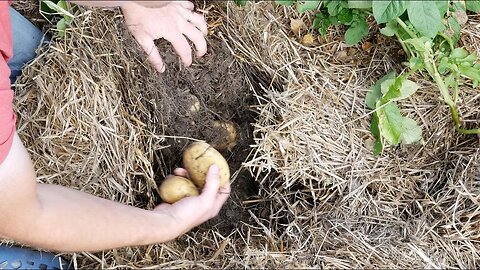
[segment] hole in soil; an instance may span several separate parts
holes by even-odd
[[[209,39],[209,53],[200,59],[196,59],[191,67],[185,68],[180,65],[175,53],[163,41],[158,44],[160,52],[164,52],[163,58],[167,67],[166,72],[160,76],[146,79],[145,91],[142,95],[145,106],[151,114],[148,123],[155,123],[156,132],[167,136],[166,142],[167,148],[157,151],[154,166],[157,184],[160,185],[161,181],[177,167],[182,167],[182,153],[185,147],[191,142],[190,138],[204,140],[211,144],[221,145],[228,141],[228,132],[215,124],[215,121],[234,123],[237,133],[236,145],[232,144],[220,151],[229,164],[232,176],[237,176],[232,179],[232,192],[229,200],[218,217],[208,222],[205,226],[218,226],[221,230],[229,231],[238,226],[249,218],[248,211],[244,209],[242,202],[258,194],[259,186],[246,170],[242,170],[241,166],[248,156],[251,149],[253,129],[251,124],[255,119],[255,113],[250,109],[256,100],[247,84],[242,67],[234,58],[226,46],[219,39]],[[153,193],[153,198],[139,197],[135,198],[141,200],[147,205],[153,201],[154,205],[161,203],[160,195]]]

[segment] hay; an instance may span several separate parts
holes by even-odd
[[[315,47],[305,47],[289,32],[289,19],[298,17],[292,9],[263,2],[240,8],[227,2],[226,14],[210,9],[209,19],[213,34],[225,40],[233,54],[246,65],[245,70],[258,104],[253,109],[258,113],[251,156],[244,165],[259,181],[259,195],[240,203],[250,216],[229,233],[222,233],[220,227],[202,226],[170,243],[138,248],[128,248],[97,253],[66,254],[80,268],[316,268],[379,267],[478,268],[479,260],[480,194],[478,136],[460,136],[454,131],[447,108],[438,98],[438,93],[432,84],[420,77],[415,79],[424,87],[411,100],[402,103],[402,109],[423,125],[425,144],[387,149],[381,158],[373,157],[370,150],[369,113],[364,104],[364,98],[370,84],[392,68],[399,69],[397,45],[380,38],[369,37],[375,45],[368,53],[359,47],[352,49],[341,44],[339,28]],[[64,185],[127,204],[149,208],[153,206],[156,186],[155,178],[168,172],[155,171],[155,152],[166,147],[163,133],[149,122],[152,112],[141,94],[147,82],[142,76],[154,72],[137,48],[127,46],[134,43],[123,27],[118,11],[87,11],[82,9],[64,41],[55,43],[26,68],[18,82],[16,107],[19,117],[19,132],[32,156],[40,181]],[[478,124],[479,104],[477,91],[465,85],[463,90],[461,111],[468,121]],[[464,35],[464,42],[479,52],[478,17],[472,18]],[[311,13],[300,16],[308,24]]]
[[[477,182],[480,173],[478,140],[477,136],[462,136],[455,132],[447,108],[438,98],[438,93],[432,84],[420,77],[415,78],[424,88],[402,106],[403,111],[420,122],[424,131],[425,144],[386,149],[383,157],[375,158],[371,153],[372,139],[369,130],[369,112],[363,103],[370,84],[392,68],[399,68],[397,59],[391,57],[391,51],[399,51],[395,44],[375,43],[370,60],[341,64],[338,55],[349,55],[348,49],[328,43],[311,48],[304,47],[293,38],[288,27],[290,18],[299,19],[291,8],[275,7],[270,3],[260,3],[240,9],[229,5],[228,40],[233,53],[241,60],[256,66],[269,75],[258,79],[252,77],[261,104],[257,107],[259,118],[256,124],[254,152],[245,165],[262,184],[260,192],[264,199],[271,202],[271,223],[275,223],[278,238],[300,254],[297,258],[308,257],[310,266],[343,267],[388,267],[407,268],[420,267],[435,268],[440,267],[477,268],[480,256],[478,226],[480,221],[479,186]],[[465,86],[462,90],[461,110],[466,122],[478,125],[479,113],[478,90]],[[470,39],[468,44],[478,44],[478,17],[470,19],[470,26],[464,32],[464,40]],[[308,25],[309,15],[302,15],[301,19]],[[277,172],[279,177],[271,178],[271,172]]]
[[[162,159],[161,152],[168,147],[166,143],[167,137],[163,132],[162,119],[155,118],[155,101],[142,94],[159,83],[153,80],[158,75],[146,60],[144,54],[124,26],[119,10],[92,10],[80,9],[71,27],[67,31],[65,39],[55,41],[49,48],[40,50],[37,58],[25,68],[22,76],[17,80],[15,109],[18,115],[18,132],[31,154],[40,182],[63,185],[119,202],[144,208],[152,208],[158,200],[156,180],[171,172],[171,161]],[[98,253],[81,253],[65,254],[79,268],[151,268],[155,267],[184,268],[257,267],[263,263],[251,258],[264,253],[264,243],[270,240],[257,227],[240,223],[235,230],[225,233],[214,222],[196,229],[175,241],[166,244],[110,250]]]

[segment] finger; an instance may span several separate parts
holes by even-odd
[[[146,35],[137,35],[135,37],[140,45],[147,54],[147,58],[155,68],[155,69],[161,73],[165,72],[165,68],[166,68],[162,59],[155,44],[154,45],[154,40]]]
[[[187,10],[183,9],[185,10],[181,10],[181,13],[183,17],[197,28],[206,36],[208,33],[208,29],[207,24],[205,18],[202,14],[197,13]]]
[[[214,164],[214,165],[210,166],[206,176],[205,185],[200,196],[209,201],[213,202],[216,198],[218,191],[220,183],[219,168],[218,166]]]
[[[183,34],[194,43],[196,51],[196,57],[200,57],[206,54],[207,50],[207,44],[204,35],[195,27],[191,24],[187,23],[184,27]]]
[[[194,14],[190,19],[190,23],[194,25],[197,28],[206,36],[208,33],[208,29],[206,21],[204,16],[198,13],[194,13]]]
[[[214,215],[217,215],[225,203],[228,199],[230,195],[231,190],[230,185],[230,183],[227,183],[225,186],[221,187],[217,194],[214,204],[213,208],[214,210]]]
[[[167,203],[163,203],[159,205],[158,205],[153,209],[156,211],[163,211],[170,207],[171,207],[171,205]]]
[[[174,48],[174,49],[181,59],[182,61],[186,66],[190,66],[192,62],[191,48],[185,37],[179,32],[173,32],[163,38],[167,40],[171,43]]]
[[[188,1],[179,1],[176,3],[180,4],[183,8],[193,11],[194,9],[194,4],[192,2]]]
[[[176,168],[174,171],[174,175],[179,176],[186,177],[184,178],[189,178],[189,176],[188,171],[183,168]]]

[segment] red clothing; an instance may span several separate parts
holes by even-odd
[[[0,0],[0,164],[4,161],[11,147],[14,133],[15,131],[15,115],[12,108],[13,92],[10,86],[10,70],[7,64],[13,53],[10,18],[9,11],[9,2]]]

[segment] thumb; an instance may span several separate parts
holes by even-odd
[[[206,176],[205,185],[202,192],[201,196],[209,200],[215,200],[220,184],[219,167],[215,164],[213,164],[209,169]]]

